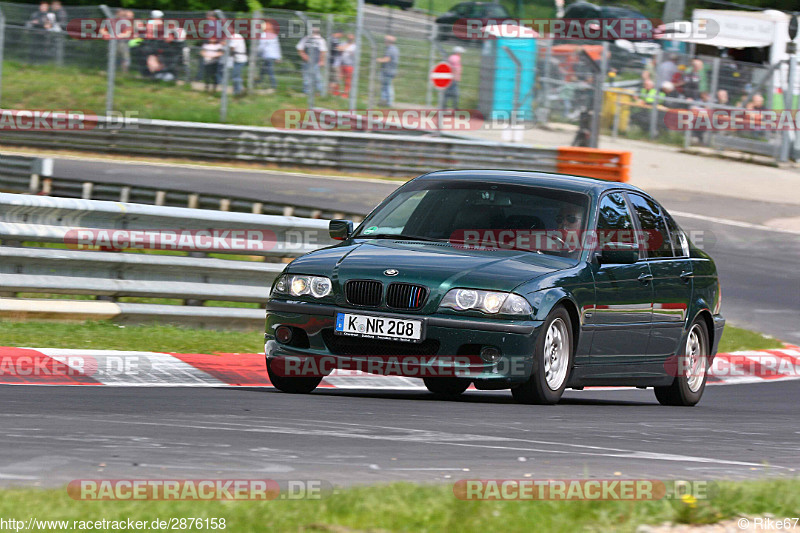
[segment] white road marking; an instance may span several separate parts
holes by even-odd
[[[691,218],[738,227],[788,234],[796,235],[800,235],[800,231],[778,228],[757,224],[740,221],[709,216],[672,210],[669,210],[670,214],[681,217]]]

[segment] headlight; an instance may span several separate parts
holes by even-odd
[[[439,306],[462,311],[473,309],[490,314],[528,315],[532,314],[532,308],[525,298],[516,294],[503,292],[472,290],[474,289],[452,289],[445,296]]]
[[[274,292],[294,296],[300,296],[310,294],[316,298],[321,298],[330,294],[332,290],[332,283],[329,278],[320,276],[290,275],[282,275],[276,282],[274,286]]]

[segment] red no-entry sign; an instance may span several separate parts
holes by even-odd
[[[430,80],[437,89],[445,89],[453,83],[454,75],[451,65],[445,62],[441,62],[434,66],[430,73]]]

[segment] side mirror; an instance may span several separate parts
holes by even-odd
[[[622,243],[607,243],[599,252],[598,259],[602,265],[613,264],[632,264],[637,262],[639,258],[639,252],[636,244]]]
[[[354,226],[352,221],[348,220],[336,219],[338,220],[331,220],[329,224],[329,234],[332,239],[337,240],[345,240],[353,234]]]

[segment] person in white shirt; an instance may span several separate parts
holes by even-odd
[[[282,60],[282,55],[278,36],[275,32],[273,24],[267,20],[262,27],[263,31],[258,35],[258,56],[261,62],[258,82],[261,83],[265,74],[269,77],[271,86],[267,93],[272,93],[277,88],[277,84],[274,72],[274,64]]]
[[[328,50],[326,41],[321,37],[319,28],[313,27],[311,34],[304,37],[298,42],[296,48],[301,58],[304,62],[303,69],[303,93],[308,94],[313,90],[323,93],[323,82],[320,69],[324,64]]]
[[[231,74],[231,78],[233,82],[234,96],[240,96],[244,94],[243,77],[243,69],[248,60],[246,44],[245,40],[242,35],[235,33],[229,40],[230,49],[227,68],[232,68]],[[224,86],[222,90],[227,90]]]

